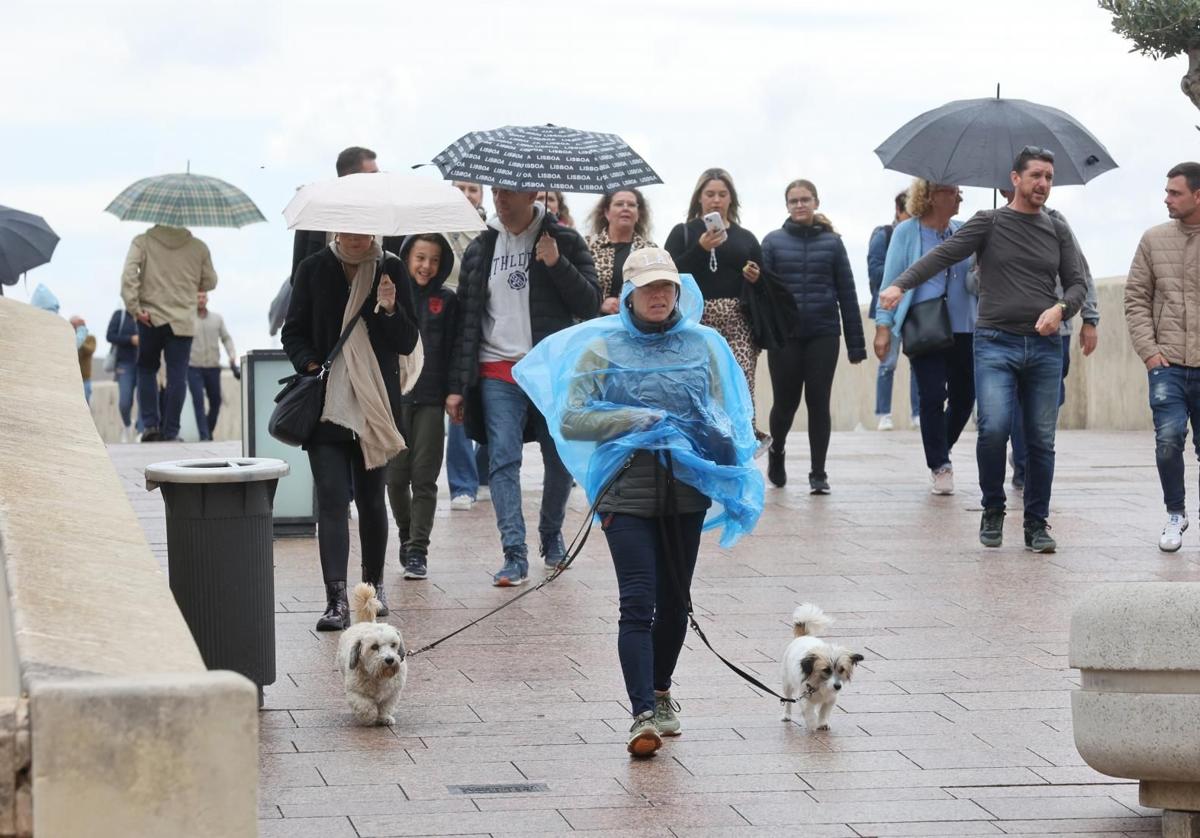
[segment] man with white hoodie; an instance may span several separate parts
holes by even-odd
[[[496,586],[520,585],[528,577],[528,550],[521,506],[520,470],[523,442],[537,440],[541,447],[544,477],[539,526],[541,554],[547,571],[559,566],[565,555],[561,531],[572,480],[561,461],[542,416],[512,377],[512,367],[543,338],[597,313],[602,299],[593,261],[583,237],[545,214],[543,205],[535,203],[535,193],[492,188],[496,215],[465,251],[458,289],[460,326],[451,359],[446,408],[453,422],[466,422],[469,436],[488,445],[490,491],[504,552],[504,565],[492,578]]]
[[[189,359],[196,321],[198,293],[212,290],[218,282],[208,247],[184,228],[156,225],[133,239],[123,269],[121,291],[126,310],[136,319],[139,339],[137,393],[144,429],[142,442],[169,441],[177,438],[186,394]],[[166,387],[164,414],[160,418],[156,378],[159,366],[166,361]]]

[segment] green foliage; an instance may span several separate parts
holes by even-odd
[[[1115,32],[1131,41],[1137,51],[1157,59],[1183,54],[1200,48],[1200,0],[1099,0],[1099,7],[1113,15],[1113,28]]]

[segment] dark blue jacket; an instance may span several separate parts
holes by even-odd
[[[137,346],[133,345],[132,338],[137,335],[137,322],[135,317],[122,309],[118,309],[111,316],[106,335],[107,342],[118,347],[116,363],[119,367],[130,366],[136,363],[138,352]]]
[[[867,256],[869,288],[871,296],[868,312],[868,318],[875,319],[875,315],[888,247],[892,236],[894,225],[882,225],[873,230],[870,237]]]
[[[411,235],[404,239],[399,255],[404,269],[404,279],[410,285],[415,305],[422,344],[424,360],[421,374],[411,391],[402,397],[402,403],[443,406],[448,393],[451,354],[456,333],[457,315],[457,298],[454,291],[443,286],[455,263],[454,251],[445,236],[438,236],[441,244],[441,258],[437,273],[427,286],[421,286],[412,278],[407,268],[409,252],[417,239]]]
[[[800,317],[795,336],[802,339],[839,334],[844,330],[849,360],[865,360],[866,351],[862,322],[848,256],[841,237],[822,224],[800,225],[788,219],[781,229],[773,231],[762,240],[763,266],[777,275],[791,292],[796,302]]]

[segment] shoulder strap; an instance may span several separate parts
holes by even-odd
[[[350,322],[343,330],[337,342],[331,350],[322,367],[327,370],[340,352],[348,338],[362,316],[366,306],[366,302],[354,316]]]

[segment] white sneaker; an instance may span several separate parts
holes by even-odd
[[[913,416],[912,421],[913,427],[916,429],[920,429],[921,425],[920,416]]]
[[[1189,522],[1186,514],[1171,513],[1160,537],[1159,546],[1161,551],[1171,553],[1178,551],[1182,545],[1182,533],[1188,529]]]
[[[477,489],[476,501],[491,501],[490,493],[490,489],[488,485],[479,485]]]
[[[951,495],[955,492],[952,467],[947,465],[932,471],[931,474],[932,486],[930,492],[934,495]]]
[[[476,501],[469,495],[465,494],[461,494],[453,497],[450,504],[451,510],[470,510]]]
[[[894,429],[894,425],[892,417],[890,414],[884,414],[879,417],[877,429],[879,431],[890,431]]]
[[[124,426],[121,430],[119,442],[123,444],[129,444],[133,438],[132,428],[128,426]]]

